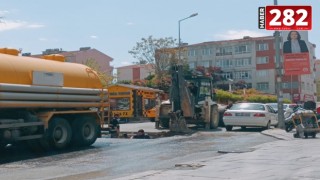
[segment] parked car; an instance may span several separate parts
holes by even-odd
[[[278,111],[278,104],[276,103],[268,103],[266,104],[270,106],[276,111]],[[285,109],[284,107],[283,109]]]
[[[292,109],[300,105],[297,104],[283,104],[283,109],[285,110],[287,108],[291,108]],[[300,106],[300,107],[301,107],[302,106]]]
[[[231,131],[234,126],[238,126],[244,129],[247,127],[262,127],[266,129],[270,129],[270,126],[275,126],[278,124],[277,113],[271,106],[266,104],[260,103],[236,103],[238,104],[233,104],[233,105],[230,109],[226,110],[223,116],[223,121],[225,125],[227,131]]]
[[[291,108],[292,109],[297,106],[299,105],[295,104],[285,104],[287,103],[283,104],[283,110],[285,110],[287,108]],[[276,103],[265,103],[270,106],[276,111],[278,111],[278,104]]]

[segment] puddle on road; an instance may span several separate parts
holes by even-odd
[[[159,138],[170,137],[178,135],[191,135],[196,132],[188,133],[179,133],[167,131],[162,131],[164,132],[147,132],[146,134],[150,136],[150,139],[155,139]],[[130,139],[131,137],[135,135],[135,133],[131,132],[120,132],[120,136],[117,138],[124,139]],[[109,134],[107,134],[102,137],[106,138],[111,138],[111,135]]]
[[[231,153],[241,153],[252,152],[256,149],[252,148],[245,148],[243,149],[221,149],[216,152],[220,153],[224,153],[222,154]]]

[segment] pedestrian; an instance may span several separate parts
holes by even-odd
[[[188,87],[193,96],[196,97],[197,95],[198,89],[196,85],[192,82],[190,82]]]
[[[283,47],[283,53],[300,53],[309,52],[305,41],[300,39],[302,38],[301,37],[298,31],[290,31],[287,37],[287,41],[284,42]]]
[[[115,130],[116,132],[116,137],[119,137],[120,131],[120,127],[119,123],[120,119],[119,114],[114,114],[114,116],[110,122],[110,130],[113,131]]]
[[[143,129],[141,129],[137,132],[138,133],[130,138],[135,139],[150,139],[150,136],[146,134],[145,133]]]

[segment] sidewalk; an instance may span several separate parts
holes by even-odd
[[[319,171],[320,167],[320,144],[319,137],[306,139],[293,138],[293,132],[288,133],[280,129],[269,129],[261,133],[276,138],[280,140],[253,147],[254,151],[241,153],[231,153],[213,157],[202,161],[195,162],[191,162],[181,165],[175,167],[170,170],[158,171],[149,171],[117,179],[120,180],[160,180],[164,179],[177,180],[188,180],[231,179],[243,180],[270,179],[281,179],[285,180],[290,179],[320,179],[320,175]]]

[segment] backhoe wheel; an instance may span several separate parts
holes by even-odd
[[[66,148],[69,144],[71,140],[72,135],[72,131],[69,123],[65,119],[56,117],[57,118],[53,118],[49,123],[47,138],[51,146],[56,149],[62,149]]]
[[[224,127],[226,128],[226,131],[232,131],[233,126],[228,125]]]
[[[158,129],[160,128],[160,122],[159,121],[155,121],[155,128]]]
[[[210,121],[210,129],[214,129],[218,128],[219,122],[219,113],[218,108],[215,104],[214,106],[211,106]]]
[[[96,140],[98,136],[99,126],[96,121],[93,117],[79,117],[79,118],[74,120],[72,126],[73,132],[73,136],[72,140],[75,145],[80,146],[89,146],[93,144]]]
[[[170,125],[169,126],[170,122],[170,118],[161,118],[160,121],[160,125],[163,129],[164,128],[168,129]]]

